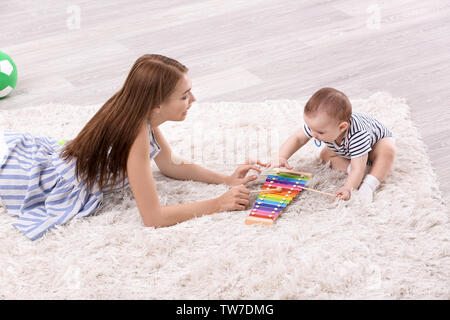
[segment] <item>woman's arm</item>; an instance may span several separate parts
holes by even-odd
[[[172,206],[161,206],[159,200],[155,183],[152,175],[150,159],[149,155],[150,151],[150,140],[148,132],[147,125],[144,123],[139,132],[137,137],[132,146],[127,161],[127,174],[129,183],[145,226],[163,227],[168,226],[190,219],[194,217],[221,211],[232,210],[243,210],[248,203],[249,191],[243,186],[236,186],[221,196],[213,199],[199,202]]]
[[[180,180],[191,180],[216,184],[223,184],[227,183],[227,176],[212,171],[192,163],[188,163],[184,160],[179,158],[174,155],[168,143],[161,132],[159,128],[155,128],[154,131],[155,137],[161,149],[157,156],[155,157],[155,161],[158,167],[163,174],[169,177]]]
[[[239,166],[237,170],[230,176],[224,175],[211,170],[207,169],[195,164],[179,158],[174,155],[168,143],[159,129],[158,127],[154,129],[155,138],[162,149],[155,158],[155,161],[158,167],[163,174],[169,177],[180,180],[190,180],[214,184],[223,184],[234,185],[245,184],[250,181],[255,180],[258,176],[252,176],[246,177],[247,172],[251,169],[261,172],[261,170],[255,165],[251,163]],[[256,160],[258,164],[263,165],[263,164]]]

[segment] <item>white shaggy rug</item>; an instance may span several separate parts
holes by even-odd
[[[49,232],[35,242],[28,240],[11,225],[15,220],[0,207],[0,299],[352,299],[449,299],[450,274],[448,210],[441,198],[434,173],[420,137],[410,118],[409,108],[403,99],[393,98],[388,93],[377,93],[366,99],[353,100],[354,109],[372,114],[387,124],[394,131],[398,150],[393,172],[377,191],[373,204],[365,205],[354,199],[347,202],[331,201],[328,197],[303,191],[272,227],[243,224],[250,211],[218,213],[193,219],[171,227],[157,229],[144,227],[130,189],[105,199],[104,207],[94,216],[73,221]],[[180,155],[210,168],[229,173],[233,171],[236,163],[255,156],[265,161],[288,135],[301,125],[302,111],[305,101],[268,101],[257,103],[195,103],[184,122],[163,124],[162,129],[173,149]],[[60,138],[73,138],[100,106],[75,106],[50,104],[26,109],[0,112],[0,127]],[[227,190],[227,186],[175,180],[162,176],[153,162],[160,201],[167,205],[203,200],[218,196]],[[332,193],[344,183],[345,174],[333,171],[317,159],[320,149],[310,142],[289,161],[297,170],[312,171],[315,175],[308,186]],[[261,177],[248,188],[258,189],[266,177]]]

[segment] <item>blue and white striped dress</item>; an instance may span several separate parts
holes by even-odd
[[[10,216],[18,216],[18,221],[14,225],[30,239],[34,240],[40,237],[48,230],[57,225],[64,224],[74,217],[85,217],[90,215],[101,207],[104,194],[122,189],[122,184],[113,190],[109,190],[110,184],[101,193],[97,184],[90,192],[75,176],[75,168],[76,160],[72,159],[66,163],[59,155],[62,148],[56,139],[49,137],[35,137],[28,133],[5,131],[0,133],[0,197]],[[149,129],[151,151],[149,156],[153,159],[161,150],[147,121]],[[127,178],[125,186],[129,185]]]

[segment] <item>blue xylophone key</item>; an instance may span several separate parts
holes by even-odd
[[[272,205],[266,204],[267,203],[262,203],[260,204],[255,204],[252,209],[262,210],[265,211],[269,211],[269,212],[274,210],[280,212],[285,207],[280,206],[280,207]]]
[[[272,179],[276,180],[281,181],[291,182],[295,184],[297,182],[302,182],[306,183],[307,181],[308,180],[300,179],[296,179],[284,177],[271,175],[268,175],[267,179],[269,180]]]
[[[268,200],[263,200],[257,199],[256,203],[254,204],[267,204],[276,206],[285,207],[286,207],[289,202],[276,202]]]
[[[290,186],[294,185],[293,186],[297,185],[301,186],[305,186],[307,181],[303,180],[293,181],[289,181],[281,179],[280,179],[277,177],[269,179],[268,179],[265,181],[270,182],[275,182],[285,185]]]

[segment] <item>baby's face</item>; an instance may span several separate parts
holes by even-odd
[[[305,123],[309,127],[311,131],[311,135],[315,138],[321,141],[328,142],[332,142],[336,140],[340,136],[341,136],[348,126],[347,122],[340,121],[331,117],[325,112],[318,112],[314,114],[305,114],[303,115]]]

